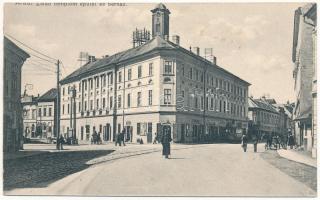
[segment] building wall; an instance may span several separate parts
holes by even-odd
[[[22,108],[20,97],[21,85],[21,68],[24,62],[29,56],[29,55],[24,52],[12,43],[12,42],[5,38],[4,43],[4,60],[3,83],[3,122],[3,152],[15,152],[23,148],[22,138],[23,134]]]
[[[296,11],[296,18],[299,19],[297,23],[299,23],[298,31],[296,31],[296,37],[294,37],[294,41],[297,45],[295,50],[296,54],[294,56],[296,57],[295,62],[294,77],[295,81],[295,85],[294,89],[296,98],[296,105],[294,113],[294,119],[298,117],[302,113],[307,112],[310,108],[312,104],[312,83],[314,59],[314,49],[312,34],[313,30],[313,26],[305,22],[304,15],[309,6],[309,5],[301,8],[301,12],[299,15]],[[295,131],[297,144],[302,145],[309,150],[312,145],[311,134],[311,118],[309,117],[305,120],[299,120],[295,122],[297,123]]]
[[[36,137],[37,116],[37,105],[35,104],[24,104],[23,107],[23,134],[25,138],[31,138]]]
[[[111,136],[106,139],[113,141],[115,137],[115,133],[121,132],[124,128],[132,133],[130,139],[134,142],[141,138],[144,142],[150,142],[150,138],[153,140],[155,136],[155,132],[159,132],[159,124],[167,124],[171,126],[173,138],[175,142],[180,142],[181,138],[181,130],[179,133],[182,124],[188,124],[193,125],[193,119],[197,125],[205,123],[207,121],[211,123],[221,123],[220,127],[225,127],[228,121],[234,124],[241,123],[239,130],[243,130],[243,122],[245,123],[244,129],[247,130],[247,107],[248,85],[231,75],[221,71],[215,70],[214,66],[207,70],[211,76],[208,76],[208,86],[204,86],[206,78],[204,68],[212,65],[205,66],[203,61],[199,61],[188,55],[180,55],[175,52],[171,53],[163,52],[150,57],[133,61],[109,68],[102,72],[87,76],[79,81],[62,85],[61,96],[61,124],[60,129],[61,133],[66,133],[71,129],[70,120],[70,104],[71,94],[67,94],[67,88],[73,86],[79,91],[79,83],[81,83],[80,90],[77,95],[76,101],[77,105],[77,121],[76,119],[77,138],[84,141],[86,137],[81,136],[81,130],[85,130],[85,126],[90,125],[89,134],[91,138],[93,131],[93,127],[104,136],[109,123],[110,126]],[[211,98],[214,99],[215,104],[212,109],[209,105],[206,113],[205,122],[203,115],[206,103],[204,96],[208,97],[208,103],[211,103]],[[193,67],[192,78],[187,78],[187,70]],[[197,138],[188,136],[185,142],[194,142]],[[215,81],[210,82],[212,77],[218,78],[217,86]],[[103,84],[104,78],[100,78],[107,74],[106,85]],[[209,126],[203,126],[201,134],[204,134],[204,127],[209,130]],[[130,94],[130,105],[128,105],[128,94]],[[105,98],[105,107],[102,103],[103,98]],[[87,80],[87,90],[85,90],[85,83]],[[181,75],[183,70],[185,70],[185,75]],[[208,93],[208,89],[215,91]],[[183,107],[176,107],[182,103]],[[129,70],[131,75],[131,79],[129,79]],[[175,113],[179,109],[180,114]],[[207,95],[203,93],[207,90]],[[113,77],[111,81],[111,73]]]
[[[54,110],[55,104],[54,102],[38,102],[37,111],[38,109],[37,121],[37,125],[40,130],[41,128],[41,132],[40,137],[43,138],[51,138],[55,137],[55,125],[54,127],[55,121],[55,114]]]

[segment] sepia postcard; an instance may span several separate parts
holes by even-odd
[[[3,195],[7,196],[152,197],[317,197],[317,3],[304,1],[288,2],[143,2],[7,2],[3,3],[3,103],[3,182]]]

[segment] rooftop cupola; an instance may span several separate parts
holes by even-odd
[[[166,7],[164,4],[160,3],[152,10],[151,9],[152,15],[152,37],[159,36],[163,38],[165,38],[165,36],[169,38],[169,18],[170,12]]]

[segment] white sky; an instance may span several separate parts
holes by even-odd
[[[171,11],[170,20],[170,35],[176,34],[180,36],[180,44],[187,49],[191,46],[200,46],[202,55],[204,47],[212,47],[217,60],[218,65],[251,83],[248,94],[258,97],[264,94],[268,94],[280,103],[294,100],[292,71],[294,66],[291,60],[293,31],[293,18],[295,10],[304,3],[243,3],[239,4],[233,3],[181,4],[166,3],[167,8]],[[151,29],[151,10],[156,4],[127,4],[123,7],[115,6],[68,7],[46,6],[28,6],[9,4],[4,4],[4,33],[12,36],[30,46],[52,57],[60,59],[66,68],[62,76],[67,75],[79,67],[78,57],[80,51],[86,51],[95,56],[110,55],[132,47],[131,38],[133,30],[137,27]],[[56,79],[54,73],[48,72],[26,63],[23,67],[22,87],[27,83],[33,84],[33,90],[28,90],[29,94],[42,94],[56,85]],[[40,62],[35,58],[31,58],[35,62]],[[53,64],[47,67],[54,69]]]

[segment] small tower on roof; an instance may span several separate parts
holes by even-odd
[[[152,10],[151,9],[152,15],[152,37],[159,36],[163,38],[169,38],[169,18],[170,12],[166,7],[164,4],[160,3]]]

